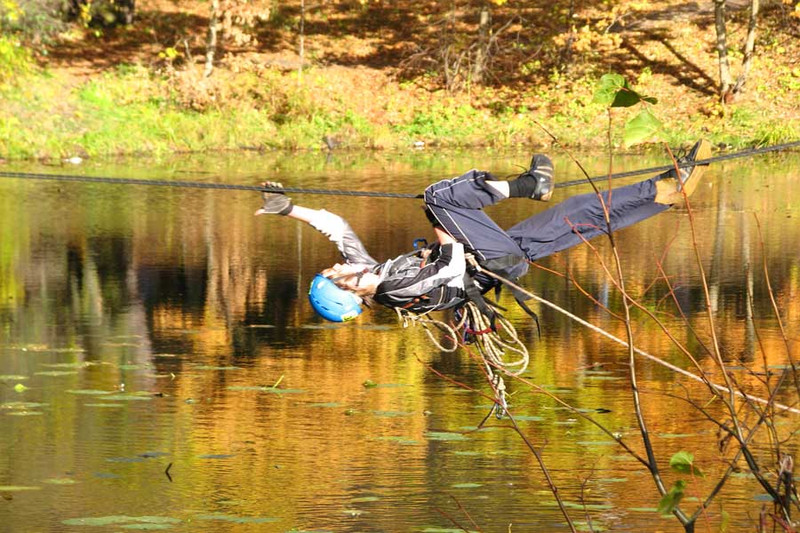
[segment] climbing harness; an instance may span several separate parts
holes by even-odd
[[[77,182],[84,182],[127,185],[138,185],[189,188],[289,193],[391,198],[423,198],[422,194],[322,189],[311,189],[292,187],[277,188],[251,185],[228,184],[209,182],[179,181],[158,179],[118,178],[95,176],[0,171],[0,178]],[[766,153],[787,150],[800,147],[800,141],[750,149],[713,157],[704,160],[677,162],[678,168],[684,168],[740,158],[749,157]],[[583,184],[598,180],[618,179],[640,175],[660,173],[675,169],[675,163],[668,165],[593,177],[588,179],[579,179],[555,184],[555,188],[564,188]]]

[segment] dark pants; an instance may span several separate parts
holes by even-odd
[[[443,180],[428,187],[424,196],[427,207],[444,229],[465,246],[482,264],[507,261],[511,257],[533,261],[566,249],[605,233],[607,228],[602,207],[594,192],[571,197],[543,212],[534,215],[506,230],[501,229],[482,209],[506,198],[485,183],[486,173],[474,170],[454,179]],[[601,193],[609,209],[612,230],[619,230],[666,210],[670,206],[654,203],[657,177],[612,190],[610,203],[608,191]],[[506,274],[517,277],[527,270],[527,264],[522,261],[526,269],[506,270]]]

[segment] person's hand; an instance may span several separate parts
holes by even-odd
[[[256,216],[260,215],[269,214],[287,215],[292,210],[293,206],[291,199],[282,192],[268,191],[263,191],[262,195],[264,203],[255,213]],[[283,185],[278,182],[267,181],[262,183],[262,187],[273,189],[283,189]]]
[[[354,265],[348,264],[341,264],[337,263],[332,266],[323,270],[321,273],[324,277],[329,278],[350,275],[362,272],[364,267],[359,267]]]

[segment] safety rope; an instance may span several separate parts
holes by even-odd
[[[440,350],[449,353],[456,351],[459,345],[458,340],[458,336],[454,328],[444,322],[434,319],[428,318],[430,311],[420,314],[414,313],[408,310],[396,307],[394,309],[400,322],[404,328],[420,325],[425,331],[427,335],[434,345]],[[443,332],[447,338],[452,339],[453,345],[448,347],[444,345],[435,337],[433,332],[429,326],[433,326]]]
[[[463,315],[459,325],[464,332],[464,340],[473,340],[478,352],[481,356],[489,383],[494,392],[496,401],[487,417],[494,413],[497,419],[502,419],[508,410],[507,390],[502,373],[506,373],[512,376],[519,376],[526,370],[529,363],[529,353],[527,347],[519,338],[514,327],[505,317],[497,312],[495,316],[495,330],[492,329],[490,319],[484,315],[475,303],[469,302],[460,311]]]
[[[629,344],[625,341],[579,317],[554,303],[531,292],[511,281],[488,270],[483,269],[485,273],[500,282],[538,302],[562,314],[580,324],[627,348]],[[731,393],[730,389],[710,381],[706,381],[701,377],[665,361],[638,348],[632,347],[635,353],[668,369],[696,381],[707,384],[717,390],[722,392]],[[765,405],[771,404],[778,409],[800,415],[800,409],[774,402],[736,390],[732,394],[744,399]]]
[[[281,192],[297,194],[308,194],[390,198],[422,198],[423,194],[361,191],[289,187],[281,188],[266,187],[259,185],[245,185],[208,182],[182,181],[157,179],[119,178],[96,176],[36,173],[9,171],[0,171],[0,177],[6,178],[56,181],[102,183],[108,184],[158,186],[188,188],[270,192]],[[758,155],[770,152],[782,151],[800,147],[800,141],[739,151],[702,160],[678,162],[677,167],[683,168]],[[661,173],[675,168],[675,163],[663,166],[653,167],[584,179],[579,179],[555,184],[555,188],[566,188],[598,180],[618,179],[640,175]]]
[[[529,354],[527,348],[519,338],[513,325],[504,317],[498,314],[496,320],[496,329],[492,330],[490,321],[473,302],[467,302],[460,308],[457,323],[453,326],[429,317],[430,312],[417,314],[405,309],[395,308],[396,313],[404,328],[420,325],[437,348],[448,353],[456,351],[461,343],[473,343],[482,359],[488,380],[496,398],[492,411],[499,420],[507,413],[508,405],[505,382],[499,370],[512,376],[518,376],[526,370],[529,363]],[[446,346],[437,339],[430,326],[436,327],[454,342],[451,346]]]

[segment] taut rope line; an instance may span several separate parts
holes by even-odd
[[[516,284],[486,269],[482,269],[483,272],[501,282],[542,304],[547,306],[586,327],[627,348],[629,344],[625,341],[583,319],[552,302],[536,295]],[[701,383],[706,383],[701,377],[688,371],[667,362],[634,346],[633,349],[635,353],[671,370]],[[738,396],[754,402],[766,405],[770,401],[734,389],[733,393]],[[800,409],[795,408],[775,402],[772,403],[776,408],[800,415]],[[729,393],[731,392],[727,387],[708,381],[709,385],[720,391]]]
[[[287,187],[281,189],[252,185],[244,185],[207,182],[179,181],[158,179],[154,180],[131,178],[115,178],[109,177],[17,172],[13,171],[0,171],[0,177],[5,178],[76,182],[85,182],[127,185],[142,185],[187,188],[289,193],[390,198],[409,198],[418,199],[424,196],[420,194],[408,193],[379,192]],[[703,160],[679,162],[677,166],[683,168],[773,152],[800,147],[800,141],[796,141],[777,145],[740,151]],[[661,173],[675,168],[674,164],[593,177],[591,181],[618,179],[640,175]],[[564,188],[589,183],[589,179],[579,179],[555,184],[555,188]]]

